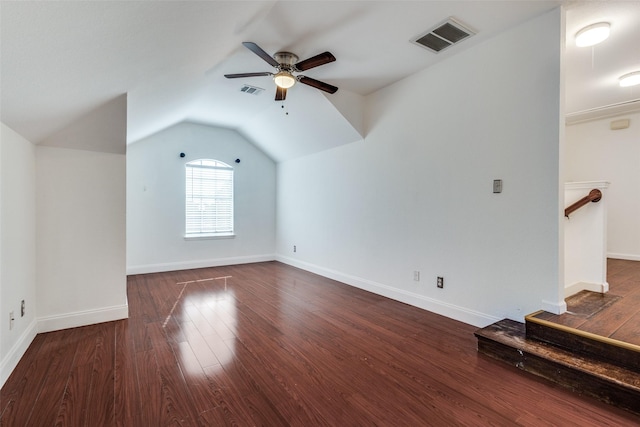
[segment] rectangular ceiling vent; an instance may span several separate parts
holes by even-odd
[[[264,91],[264,89],[248,85],[245,85],[241,87],[240,91],[249,94],[254,95],[258,95]]]
[[[467,26],[451,17],[439,25],[416,39],[414,43],[438,53],[443,50],[456,44],[477,33]]]

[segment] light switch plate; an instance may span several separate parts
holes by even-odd
[[[502,191],[502,181],[501,179],[497,179],[493,181],[493,193],[501,193]]]

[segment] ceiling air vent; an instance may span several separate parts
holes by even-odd
[[[439,25],[416,39],[414,43],[427,48],[437,53],[475,34],[475,32],[463,24],[452,18],[450,18]]]
[[[243,85],[240,90],[240,91],[245,93],[254,95],[258,95],[264,91],[264,89],[248,85]]]

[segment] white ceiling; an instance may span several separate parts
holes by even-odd
[[[640,110],[640,86],[623,88],[619,87],[619,77],[633,71],[640,71],[640,1],[582,1],[568,5],[566,13],[566,32],[567,36],[565,56],[566,112],[568,116],[578,116],[591,110],[603,110],[603,107],[615,106],[636,101],[635,105],[627,105],[627,110]],[[584,27],[597,22],[609,22],[611,26],[611,35],[607,40],[593,47],[581,48],[575,46],[575,34]]]
[[[278,162],[360,139],[364,134],[360,118],[362,97],[473,46],[512,26],[560,5],[561,1],[359,1],[352,1],[6,1],[0,1],[1,45],[0,120],[31,141],[40,144],[80,118],[124,94],[128,94],[127,139],[130,143],[184,120],[237,129]],[[617,86],[617,76],[640,68],[640,2],[573,2],[567,5],[566,96],[567,113],[573,113],[640,98],[638,87],[622,89]],[[271,54],[279,50],[291,51],[303,59],[328,50],[335,55],[338,61],[306,71],[306,75],[340,87],[334,96],[301,84],[290,89],[284,106],[273,100],[275,86],[269,77],[226,80],[223,73],[272,71],[271,67],[240,44],[244,41],[254,41]],[[437,55],[410,42],[451,15],[478,31],[475,36]],[[604,20],[612,23],[612,37],[600,46],[579,50],[573,46],[573,36],[581,26]],[[239,89],[244,83],[266,89],[258,96],[243,94]]]

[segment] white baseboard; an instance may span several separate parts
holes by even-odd
[[[41,317],[37,319],[37,332],[41,333],[71,328],[124,319],[128,318],[128,305],[107,307],[93,310],[88,310],[45,317]]]
[[[566,298],[584,290],[601,293],[605,293],[609,291],[609,286],[608,282],[600,283],[602,284],[596,283],[578,282],[564,288],[564,297]]]
[[[335,280],[392,299],[456,320],[479,327],[483,327],[498,321],[502,319],[496,317],[427,297],[408,291],[399,289],[386,285],[336,271],[287,257],[277,255],[276,260],[283,263]]]
[[[127,275],[140,274],[156,273],[160,272],[173,271],[223,266],[272,261],[276,259],[275,254],[268,254],[264,255],[259,255],[211,259],[207,260],[185,261],[165,263],[127,266]]]
[[[0,363],[0,387],[3,386],[34,339],[37,333],[37,321],[35,318],[12,347]]]
[[[0,363],[0,387],[3,386],[23,356],[37,334],[59,330],[124,319],[128,318],[128,305],[116,306],[52,316],[38,318],[34,320],[16,342],[7,355]]]
[[[542,300],[542,310],[554,314],[561,314],[567,311],[567,306],[565,301],[563,300],[562,302],[556,303],[544,300]]]
[[[640,261],[640,255],[629,254],[613,253],[608,253],[607,256],[609,258],[625,260],[638,261]]]

